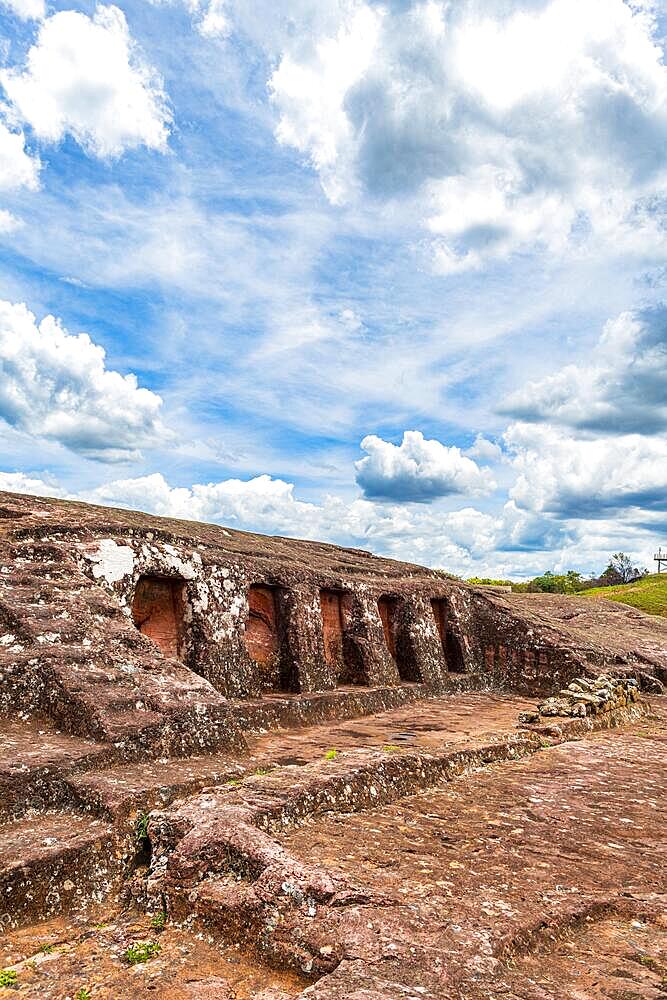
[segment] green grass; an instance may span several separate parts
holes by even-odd
[[[649,614],[667,617],[667,573],[649,575],[631,583],[610,587],[595,588],[580,592],[578,596],[587,597],[599,597],[630,605]]]
[[[7,987],[15,985],[18,979],[16,971],[8,969],[2,969],[0,972],[0,987]]]

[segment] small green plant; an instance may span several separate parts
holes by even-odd
[[[388,753],[392,753],[400,750],[398,746],[390,744],[386,744],[382,748],[384,752]]]
[[[2,969],[0,972],[0,987],[7,987],[15,985],[18,979],[16,971],[9,969]]]
[[[651,956],[645,953],[641,953],[636,956],[636,960],[642,965],[656,972],[661,971],[659,963]]]
[[[125,951],[124,956],[129,965],[133,965],[143,963],[157,956],[161,950],[161,945],[155,941],[139,942],[130,945]]]
[[[234,778],[229,780],[227,783],[230,786],[235,787],[241,785],[242,781],[242,779],[238,778]]]
[[[135,830],[138,841],[144,841],[148,840],[148,827],[149,817],[147,813],[140,813],[137,818]]]
[[[337,758],[338,752],[337,750],[332,748],[328,750],[325,754],[325,760],[333,760]]]
[[[55,946],[51,944],[45,944],[40,947],[40,952],[46,954],[52,954],[55,950]]]
[[[75,994],[75,1000],[92,1000],[92,996],[90,992],[87,988],[83,987]]]
[[[264,768],[260,767],[255,770],[254,774],[257,776],[261,776],[268,775],[274,768]]]
[[[153,916],[151,920],[150,924],[152,928],[159,931],[163,930],[166,924],[166,915],[165,911],[160,911]]]

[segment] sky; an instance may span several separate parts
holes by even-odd
[[[667,533],[667,5],[663,0],[134,0],[117,4],[0,0],[0,489],[85,500],[269,533],[323,539],[472,576],[526,578],[546,570],[600,572],[618,549],[647,567]]]

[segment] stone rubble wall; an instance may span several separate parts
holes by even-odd
[[[600,675],[596,677],[578,677],[555,695],[547,698],[538,704],[536,713],[526,712],[520,714],[520,723],[534,723],[545,717],[565,717],[582,718],[601,715],[630,707],[641,699],[638,682],[633,678]]]

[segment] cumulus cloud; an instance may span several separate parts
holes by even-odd
[[[135,374],[124,375],[106,368],[104,349],[93,343],[85,333],[70,335],[53,316],[48,316],[39,323],[25,305],[0,301],[0,418],[12,427],[31,435],[56,441],[82,455],[104,461],[119,461],[138,457],[141,446],[167,434],[158,417],[162,402],[158,395],[138,385]]]
[[[633,434],[586,439],[573,437],[559,428],[518,423],[510,426],[505,434],[506,445],[513,453],[512,465],[518,477],[509,495],[519,508],[530,512],[554,515],[560,518],[600,518],[631,508],[640,508],[646,511],[667,511],[667,439]]]
[[[626,434],[631,433],[654,434],[667,430],[667,306],[632,312],[626,312],[606,324],[598,343],[592,352],[592,362],[583,367],[569,364],[554,374],[528,384],[508,397],[501,411],[525,421],[546,421],[585,431]]]
[[[37,496],[58,497],[65,497],[65,493],[55,480],[48,480],[40,476],[27,474],[20,472],[0,472],[0,490]]]
[[[448,512],[437,506],[378,503],[363,499],[348,501],[336,496],[326,496],[316,503],[298,499],[293,484],[264,475],[248,480],[233,479],[184,487],[173,486],[160,474],[115,480],[86,491],[70,494],[48,477],[0,472],[0,489],[68,498],[147,511],[158,515],[202,520],[245,530],[320,540],[359,547],[396,558],[442,568],[465,575],[534,575],[549,566],[562,570],[570,567],[600,569],[611,551],[623,548],[639,551],[652,544],[643,528],[626,524],[621,534],[615,521],[600,519],[568,524],[540,511],[523,509],[515,500],[508,501],[497,516],[468,507]]]
[[[559,254],[594,236],[642,251],[646,238],[665,244],[658,217],[665,212],[658,199],[665,183],[664,147],[667,141],[667,73],[651,8],[618,0],[540,0],[446,2],[439,0],[385,4],[362,0],[333,4],[338,18],[307,43],[301,34],[280,40],[284,47],[269,86],[278,115],[277,138],[308,156],[332,202],[352,200],[359,191],[381,199],[416,197],[433,239],[436,267],[447,273],[481,266],[487,259],[538,246]]]
[[[194,518],[248,530],[329,541],[347,545],[361,546],[396,557],[436,565],[461,565],[493,543],[497,531],[502,530],[492,517],[471,509],[434,516],[432,510],[373,502],[363,499],[348,501],[336,496],[326,496],[319,502],[304,502],[296,496],[293,484],[264,475],[248,480],[233,479],[187,487],[172,487],[160,473],[147,476],[110,482],[79,497],[93,502],[142,509],[165,516]]]
[[[296,496],[293,484],[264,475],[246,481],[234,479],[188,487],[172,487],[160,473],[146,476],[110,482],[78,497],[96,503],[142,509],[164,516],[192,518],[252,531],[315,539],[359,547],[397,558],[470,574],[478,570],[485,572],[503,562],[503,553],[509,553],[515,567],[523,561],[535,559],[535,553],[558,550],[577,536],[574,530],[538,512],[520,509],[514,501],[508,502],[497,517],[470,507],[452,511],[400,503],[374,502],[362,498],[349,501],[329,494],[317,502],[304,502]]]
[[[489,492],[495,485],[488,471],[482,469],[471,459],[463,455],[458,447],[449,447],[436,440],[427,440],[419,431],[405,431],[400,445],[395,445],[374,435],[365,436],[360,446],[368,455],[355,463],[357,482],[366,497],[402,501],[430,502],[436,498],[454,494],[478,495]]]
[[[498,462],[502,457],[502,448],[496,443],[488,439],[482,434],[477,434],[474,444],[467,450],[466,454],[471,458],[490,463]]]
[[[85,150],[101,157],[113,157],[141,145],[160,150],[165,148],[169,130],[170,114],[161,82],[154,71],[144,62],[131,39],[125,16],[117,6],[98,5],[92,18],[75,10],[60,11],[42,22],[36,43],[28,51],[25,68],[2,70],[0,77],[15,115],[30,125],[37,137],[55,143],[70,133]]]
[[[269,86],[274,101],[281,113],[276,133],[278,140],[308,155],[320,175],[326,193],[333,203],[344,201],[354,184],[353,158],[352,149],[355,145],[354,126],[345,108],[346,95],[370,67],[373,54],[379,39],[382,18],[379,12],[364,4],[358,4],[343,21],[333,37],[318,39],[309,60],[299,59],[286,52],[270,80]]]
[[[10,9],[19,17],[24,20],[39,20],[43,18],[45,14],[45,4],[44,0],[2,0],[2,4]]]

